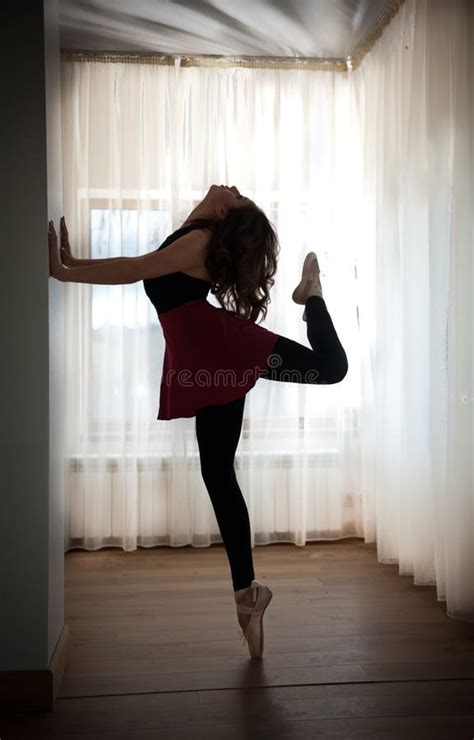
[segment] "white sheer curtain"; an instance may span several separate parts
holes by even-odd
[[[421,2],[405,4],[358,70],[346,73],[290,69],[173,67],[149,64],[62,61],[64,208],[75,254],[83,258],[140,254],[156,248],[182,222],[213,182],[233,184],[258,202],[276,226],[282,249],[266,327],[308,345],[301,308],[290,301],[307,250],[316,250],[322,267],[325,300],[349,358],[349,373],[341,384],[317,387],[260,380],[247,397],[243,430],[236,456],[236,473],[249,508],[254,545],[359,536],[377,544],[380,562],[400,562],[400,572],[413,575],[416,583],[437,583],[439,599],[446,599],[450,616],[474,617],[472,529],[472,283],[472,10],[467,3]],[[200,473],[193,419],[156,420],[164,343],[158,320],[140,282],[122,287],[67,283],[65,367],[68,398],[66,450],[68,515],[65,548],[207,545],[222,540]]]
[[[406,2],[352,78],[364,153],[364,196],[367,206],[364,230],[370,257],[360,274],[364,297],[360,324],[375,337],[371,361],[372,373],[362,370],[363,490],[365,535],[376,536],[379,561],[399,563],[399,573],[414,575],[415,584],[437,584],[438,599],[446,599],[448,615],[474,621],[474,541],[473,412],[474,408],[473,365],[474,308],[473,301],[473,78],[474,5],[460,0],[448,4],[440,0]]]

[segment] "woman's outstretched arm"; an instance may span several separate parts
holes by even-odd
[[[48,235],[50,258],[50,275],[64,282],[77,282],[97,284],[123,284],[132,283],[190,269],[204,264],[205,259],[208,236],[203,230],[195,230],[177,239],[165,251],[155,250],[147,254],[130,257],[110,258],[102,260],[94,260],[92,264],[67,267],[62,263],[53,222],[50,221]]]
[[[94,284],[126,284],[136,282],[140,279],[137,268],[137,258],[122,257],[97,260],[91,260],[88,265],[67,266],[62,263],[59,251],[57,237],[53,222],[50,220],[48,234],[50,275],[63,282],[78,282]]]
[[[69,238],[68,230],[63,216],[60,221],[61,241],[60,255],[62,263],[67,267],[75,267],[91,265],[95,265],[106,262],[108,260],[123,260],[122,256],[110,258],[76,258],[72,253]]]
[[[63,282],[75,282],[95,284],[127,284],[137,282],[138,280],[135,258],[124,258],[112,258],[99,261],[99,264],[92,264],[74,267],[63,267]]]
[[[66,259],[62,259],[63,264],[67,267],[75,267],[91,265],[95,265],[103,263],[107,261],[115,260],[115,261],[124,259],[124,257],[100,258],[79,258],[73,257]]]

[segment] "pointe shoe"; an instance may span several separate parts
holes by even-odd
[[[253,580],[251,586],[247,587],[252,589],[252,606],[248,606],[237,602],[236,606],[239,613],[252,615],[244,631],[238,630],[242,638],[242,644],[247,643],[251,658],[259,660],[262,659],[264,644],[263,615],[272,598],[273,594],[270,588]]]
[[[292,300],[298,304],[304,305],[308,297],[312,295],[317,295],[322,297],[322,288],[319,277],[320,270],[316,254],[311,251],[306,256],[303,264],[301,281],[294,290],[292,296]],[[302,317],[306,322],[306,308]]]

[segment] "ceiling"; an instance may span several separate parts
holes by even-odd
[[[392,0],[59,0],[60,18],[60,47],[65,50],[138,52],[177,55],[259,56],[346,59],[366,37],[390,4]]]

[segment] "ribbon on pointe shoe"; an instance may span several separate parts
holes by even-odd
[[[246,642],[246,638],[244,633],[240,628],[237,632],[241,638],[241,646],[244,646]]]
[[[249,615],[256,614],[255,606],[248,606],[240,603],[237,600],[237,611]],[[252,589],[252,604],[255,605],[257,600],[259,583],[254,580],[251,585],[245,590]],[[245,634],[243,630],[239,629],[237,633],[241,638],[241,646],[245,645],[247,639]]]
[[[254,611],[254,607],[243,604],[240,599],[236,599],[236,605],[237,611],[246,614],[252,614]],[[251,588],[252,590],[252,604],[255,604],[257,600],[258,590],[259,585],[257,581],[253,581],[251,585],[244,590],[247,591]]]

